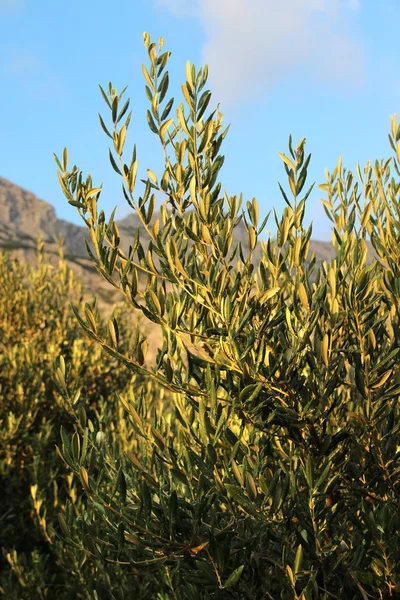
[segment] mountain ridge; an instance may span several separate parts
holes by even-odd
[[[0,249],[8,249],[14,257],[27,262],[32,262],[36,255],[37,235],[41,236],[45,244],[45,251],[49,258],[58,256],[57,238],[63,237],[65,257],[68,263],[83,279],[84,287],[98,292],[100,297],[107,303],[114,301],[117,292],[110,289],[109,284],[102,279],[95,269],[87,254],[84,239],[89,240],[85,226],[77,225],[57,217],[56,210],[50,203],[40,199],[33,193],[0,176]],[[127,249],[135,233],[136,226],[141,227],[140,219],[133,213],[117,221],[121,236],[121,246]],[[334,250],[331,242],[310,240],[310,251],[315,253],[317,261],[331,260],[334,255]],[[238,232],[240,238],[245,240],[247,236],[243,226],[243,231]],[[372,247],[369,242],[369,263],[374,255]],[[143,238],[148,238],[147,233],[143,229]]]

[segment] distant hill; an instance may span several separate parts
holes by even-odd
[[[66,250],[75,255],[85,256],[85,248],[83,240],[83,228],[58,218],[53,207],[48,203],[39,199],[32,193],[0,177],[0,208],[1,212],[0,223],[0,237],[1,243],[14,242],[21,243],[22,248],[36,238],[37,234],[42,234],[46,243],[52,243],[55,236],[64,235]]]
[[[63,235],[64,241],[65,257],[68,263],[82,278],[86,289],[97,292],[102,300],[108,304],[117,300],[119,296],[96,272],[86,252],[84,241],[87,236],[86,228],[71,223],[57,217],[54,208],[47,202],[39,199],[32,193],[5,179],[0,177],[0,249],[8,249],[14,257],[29,262],[35,260],[36,252],[36,238],[39,233],[44,239],[46,252],[51,260],[56,260],[58,255],[57,245],[54,240]],[[117,222],[121,235],[121,246],[127,249],[135,234],[136,226],[141,226],[139,218],[133,213]],[[310,251],[315,253],[317,260],[329,260],[335,255],[331,242],[310,240]],[[238,239],[247,244],[247,234],[243,226],[236,229]],[[142,229],[141,237],[145,243],[148,238],[147,233]],[[373,258],[374,253],[370,245],[371,250],[369,260]]]

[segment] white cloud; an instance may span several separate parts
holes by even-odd
[[[347,4],[349,9],[355,11],[359,10],[361,6],[360,1],[361,0],[347,0]]]
[[[24,9],[25,5],[25,0],[0,0],[0,14],[8,14],[12,15],[20,13]]]
[[[247,99],[269,90],[282,80],[295,74],[313,84],[348,90],[357,89],[363,84],[364,78],[363,48],[352,36],[350,29],[350,16],[360,8],[360,0],[258,0],[192,0],[192,4],[184,0],[157,0],[158,4],[169,10],[176,16],[195,17],[201,22],[206,40],[202,52],[202,62],[210,66],[210,85],[216,99],[226,105],[242,99]],[[185,8],[189,3],[192,7],[189,14]]]
[[[156,0],[156,4],[166,9],[176,17],[185,18],[192,18],[198,16],[198,8],[197,4],[198,0],[189,1],[181,0]]]

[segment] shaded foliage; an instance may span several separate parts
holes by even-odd
[[[80,303],[81,285],[61,257],[58,267],[43,263],[40,242],[38,265],[23,265],[0,253],[0,485],[1,489],[0,506],[0,589],[3,596],[10,599],[31,598],[90,598],[90,587],[110,591],[116,586],[109,583],[108,576],[89,563],[84,564],[85,555],[64,548],[60,535],[62,531],[58,518],[61,509],[77,514],[86,508],[79,481],[63,463],[55,452],[55,446],[58,442],[60,427],[68,434],[74,433],[74,413],[64,401],[55,384],[60,377],[80,382],[80,390],[75,390],[75,402],[79,393],[84,394],[88,416],[98,429],[105,426],[119,431],[129,443],[129,435],[124,434],[124,419],[113,392],[116,385],[127,390],[133,377],[112,358],[102,354],[101,348],[83,335],[70,307],[70,302]],[[121,335],[129,336],[128,322],[119,309]],[[117,566],[112,572],[115,579],[122,577]],[[95,303],[90,307],[98,316]]]

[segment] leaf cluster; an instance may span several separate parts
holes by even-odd
[[[121,391],[128,391],[133,384],[131,375],[112,358],[102,354],[101,348],[84,335],[70,307],[71,301],[84,309],[81,298],[82,286],[62,259],[58,265],[47,264],[42,258],[43,242],[38,243],[38,265],[21,264],[6,254],[0,254],[0,488],[0,595],[11,600],[23,598],[92,598],[96,590],[105,597],[112,597],[115,590],[124,584],[124,576],[117,565],[107,573],[98,572],[93,564],[84,562],[85,555],[65,548],[61,538],[63,531],[57,516],[61,510],[75,515],[86,510],[86,502],[82,495],[79,481],[60,459],[55,450],[61,426],[66,435],[73,435],[76,410],[79,415],[79,403],[84,397],[87,419],[91,419],[93,430],[103,428],[126,440],[126,448],[130,443],[130,436],[125,430],[124,409],[114,399],[113,391],[117,382]],[[121,336],[129,337],[130,319],[119,309],[119,324]],[[65,381],[72,383],[73,404],[63,398]],[[98,320],[100,332],[107,330],[94,303],[89,303]],[[136,377],[134,385],[136,389],[140,383]]]
[[[75,314],[86,333],[130,372],[148,378],[148,395],[120,396],[136,438],[134,451],[124,451],[106,435],[90,445],[87,430],[63,436],[60,453],[75,475],[80,477],[88,504],[84,516],[66,518],[64,532],[69,544],[78,544],[99,566],[124,565],[143,598],[297,598],[386,598],[400,593],[399,516],[400,479],[399,394],[400,203],[399,192],[400,128],[393,117],[390,141],[395,157],[357,171],[358,181],[338,163],[333,173],[326,172],[324,208],[332,223],[334,259],[319,265],[309,251],[312,228],[303,227],[306,202],[313,187],[304,192],[310,156],[305,157],[305,138],[294,148],[289,137],[289,155],[280,154],[290,190],[280,189],[287,206],[280,217],[273,211],[278,235],[262,243],[262,258],[257,268],[253,257],[269,215],[261,222],[257,201],[226,195],[218,178],[225,159],[220,150],[227,132],[220,111],[211,107],[211,93],[205,89],[208,71],[187,63],[182,101],[170,117],[175,100],[168,98],[168,55],[145,34],[150,66],[143,69],[150,106],[146,120],[164,149],[165,169],[160,179],[149,169],[142,195],[136,196],[137,156],[125,163],[124,148],[130,113],[122,125],[127,104],[112,86],[102,93],[111,113],[112,126],[100,123],[114,145],[109,151],[111,166],[121,178],[124,197],[139,217],[150,241],[142,245],[139,228],[128,252],[121,250],[118,227],[96,210],[102,192],[75,167],[68,172],[67,152],[58,164],[61,187],[86,224],[93,244],[88,250],[100,273],[162,331],[163,342],[154,365],[146,364],[146,340],[138,333],[128,351],[121,346],[118,319],[109,320],[107,336],[101,334],[91,310]],[[155,414],[149,409],[158,388],[169,392],[172,408]],[[247,231],[249,244],[235,243],[234,231],[242,223]],[[367,237],[379,257],[367,267]],[[156,194],[164,197],[159,216],[155,216]],[[143,573],[154,574],[148,588],[142,585]],[[147,276],[144,288],[138,286],[139,273]]]

